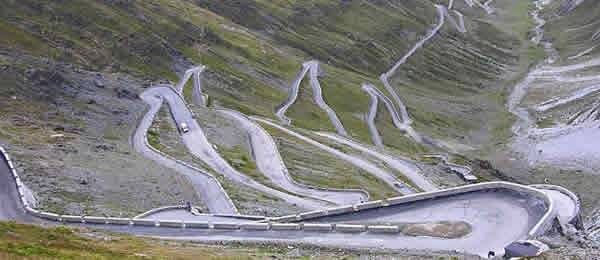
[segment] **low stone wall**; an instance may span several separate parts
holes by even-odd
[[[581,202],[578,196],[573,192],[563,187],[555,185],[543,184],[536,184],[528,186],[539,189],[553,190],[558,191],[566,195],[572,199],[574,201],[575,205],[575,213],[573,218],[569,220],[569,224],[571,224],[579,228],[582,228],[581,213]]]
[[[267,219],[266,222],[298,222],[317,218],[330,216],[353,212],[357,212],[374,209],[439,198],[457,195],[471,192],[487,190],[504,189],[528,195],[542,200],[545,204],[546,208],[546,212],[540,220],[528,233],[531,238],[542,234],[549,229],[555,216],[554,213],[554,202],[543,192],[534,188],[518,184],[506,182],[487,182],[462,186],[448,189],[409,195],[356,204],[351,206],[347,206],[328,209],[300,214]],[[374,231],[379,231],[379,228],[375,228]]]

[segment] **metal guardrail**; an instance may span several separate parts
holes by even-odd
[[[31,207],[25,197],[22,183],[5,149],[0,146],[0,152],[8,165],[14,178],[21,202],[27,213],[36,217],[56,222],[105,225],[124,225],[175,228],[210,229],[219,230],[250,230],[257,231],[294,230],[306,232],[325,232],[358,233],[366,232],[395,234],[400,232],[399,226],[390,225],[385,226],[377,225],[353,225],[331,224],[281,223],[284,222],[297,221],[352,212],[356,212],[432,199],[483,190],[506,189],[536,197],[544,201],[546,205],[546,212],[534,227],[528,232],[528,236],[532,238],[541,235],[549,229],[556,215],[554,211],[554,201],[543,192],[534,188],[517,184],[505,182],[492,182],[475,184],[442,190],[398,197],[317,211],[308,212],[300,214],[275,218],[267,218],[266,223],[257,222],[247,223],[196,221],[168,220],[155,220],[89,216],[62,215],[38,210]]]

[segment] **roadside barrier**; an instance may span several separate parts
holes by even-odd
[[[269,223],[244,223],[246,224],[241,224],[241,229],[246,230],[263,231],[268,230],[271,228]]]
[[[156,226],[157,224],[155,220],[141,219],[132,219],[132,225],[137,226]]]
[[[580,209],[580,202],[575,194],[561,187],[550,185],[536,185],[532,187],[506,182],[491,182],[474,184],[442,190],[409,195],[339,207],[318,211],[313,211],[300,214],[273,218],[264,218],[256,216],[251,216],[258,222],[246,223],[237,223],[169,220],[154,220],[135,218],[121,218],[90,216],[60,215],[35,209],[30,206],[24,194],[23,184],[4,148],[0,147],[0,152],[10,169],[14,178],[20,201],[27,213],[33,216],[50,221],[69,223],[77,223],[101,225],[124,225],[156,227],[204,229],[235,231],[240,230],[267,231],[337,232],[344,233],[356,233],[369,232],[386,234],[396,234],[400,232],[400,227],[392,225],[361,225],[339,224],[293,223],[284,223],[302,221],[347,213],[374,210],[385,207],[390,207],[420,201],[428,200],[479,191],[493,191],[502,189],[523,194],[539,199],[545,208],[545,214],[527,234],[531,238],[544,234],[551,226],[556,217],[554,201],[542,191],[536,188],[557,190],[566,194],[576,201],[578,213]],[[156,209],[140,214],[145,216],[167,209],[179,208],[182,206],[170,206]]]
[[[553,201],[543,192],[537,189],[523,185],[506,182],[488,182],[468,185],[447,189],[408,195],[363,203],[356,204],[352,206],[348,206],[333,208],[329,210],[315,211],[297,215],[284,216],[265,220],[272,222],[295,222],[337,215],[350,212],[358,212],[399,205],[445,197],[468,193],[478,191],[489,191],[502,189],[524,194],[539,199],[545,204],[546,212],[534,227],[527,233],[531,237],[535,237],[540,235],[549,229],[553,221],[556,216],[554,210],[555,206]],[[378,226],[374,228],[373,232],[381,231],[384,226]],[[394,230],[392,225],[390,230]]]
[[[335,230],[336,232],[347,233],[361,233],[366,231],[367,229],[368,228],[364,225],[358,225],[340,224],[336,224],[335,226]]]
[[[159,220],[158,223],[159,226],[162,227],[183,228],[184,228],[184,221],[180,220]]]
[[[578,196],[573,192],[563,187],[555,185],[545,184],[534,184],[528,186],[531,187],[538,189],[554,190],[562,193],[566,195],[572,199],[574,201],[575,205],[574,213],[574,217],[569,220],[568,223],[576,226],[580,226],[582,225],[581,220],[581,202]]]
[[[375,225],[373,226],[368,226],[367,228],[369,232],[378,233],[399,233],[400,231],[399,227],[397,226],[389,226],[379,225]]]
[[[305,231],[326,231],[328,232],[333,230],[333,225],[331,224],[313,224],[308,223],[304,224],[301,224],[301,229]]]
[[[271,230],[300,230],[300,226],[301,227],[299,224],[285,223],[272,223],[271,226]]]
[[[209,229],[210,227],[209,223],[208,222],[196,221],[187,221],[185,222],[184,223],[186,228],[201,229]]]

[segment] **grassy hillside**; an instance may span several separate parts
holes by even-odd
[[[562,58],[567,59],[580,53],[586,51],[586,54],[582,58],[597,57],[600,53],[600,47],[596,47],[600,44],[600,34],[596,34],[600,31],[600,22],[597,18],[597,15],[600,11],[600,4],[595,1],[585,1],[576,8],[567,13],[561,12],[561,7],[560,3],[554,3],[552,10],[547,15],[550,20],[548,27],[548,39],[553,41],[555,47],[560,53]]]
[[[421,259],[452,260],[465,256],[461,254],[433,255],[426,256],[419,254],[412,256],[408,253],[370,252],[348,251],[344,250],[319,248],[306,245],[279,245],[251,244],[245,245],[235,242],[230,242],[223,244],[207,244],[187,242],[163,241],[151,239],[145,239],[114,233],[110,233],[84,228],[75,229],[63,226],[55,227],[42,227],[5,222],[0,222],[0,259],[143,259],[198,259],[221,260],[262,259],[362,259],[366,258],[389,259],[413,259],[417,257]],[[417,225],[407,224],[403,232],[410,236],[431,235],[431,231],[424,230]],[[452,229],[445,235],[456,236],[462,236],[470,228],[458,223],[456,229]],[[453,223],[439,223],[450,228]]]
[[[195,199],[188,186],[183,193],[170,188],[157,187],[159,182],[182,183],[174,174],[140,158],[129,148],[128,137],[145,108],[136,95],[152,84],[167,80],[175,82],[185,69],[194,64],[204,64],[209,68],[203,75],[203,82],[212,106],[230,108],[249,114],[273,118],[275,109],[286,99],[290,85],[304,61],[315,59],[321,62],[320,80],[324,98],[337,113],[352,138],[367,143],[371,141],[365,120],[369,104],[368,96],[360,89],[362,83],[370,82],[383,89],[378,78],[439,22],[435,3],[446,5],[447,1],[346,1],[324,0],[299,1],[279,0],[220,1],[188,0],[79,0],[45,1],[24,0],[6,2],[0,12],[0,59],[4,73],[0,127],[3,141],[17,151],[27,184],[41,197],[41,206],[80,214],[77,204],[98,205],[85,210],[92,212],[117,213],[127,210],[127,184],[114,191],[110,186],[114,183],[132,183],[149,176],[152,186],[139,188],[155,197],[135,212],[163,203]],[[539,57],[539,50],[528,46],[528,32],[532,24],[528,12],[531,4],[526,1],[495,1],[496,14],[488,15],[480,8],[470,8],[458,0],[455,8],[465,14],[468,32],[463,34],[448,24],[404,65],[392,79],[392,83],[407,105],[416,129],[457,150],[486,147],[502,141],[512,120],[504,111],[505,92],[521,71]],[[291,107],[288,114],[296,127],[311,130],[332,130],[328,117],[312,102],[310,89],[304,82],[298,102]],[[431,149],[408,139],[390,123],[388,113],[381,109],[376,123],[387,147],[407,157],[418,158]],[[78,129],[77,138],[65,140],[66,144],[55,144],[48,136],[61,133],[71,125]],[[66,81],[36,79],[34,72],[38,66]],[[109,157],[95,145],[106,139],[116,147]],[[58,165],[44,168],[44,160],[58,161],[72,150],[78,150]],[[61,117],[36,117],[43,111],[50,111],[61,107]],[[222,154],[230,161],[235,161],[240,152],[225,149]],[[109,109],[109,104],[127,99],[127,108]],[[98,179],[93,187],[79,184],[87,176]],[[52,94],[52,99],[38,98],[36,91],[40,89]],[[120,164],[105,164],[112,156],[126,161]],[[103,132],[98,134],[97,122],[114,122],[102,126]],[[18,139],[19,135],[27,137],[27,149]],[[19,120],[31,121],[27,127],[16,125]],[[52,155],[33,162],[28,158],[40,158],[41,153]],[[115,196],[96,195],[96,189]],[[107,95],[101,99],[90,98],[99,93]],[[97,108],[95,102],[102,104],[103,110]],[[53,194],[63,194],[55,199]]]
[[[286,90],[305,59],[316,59],[325,62],[323,83],[325,98],[338,113],[352,135],[368,142],[366,127],[356,115],[365,113],[369,101],[359,87],[365,80],[375,83],[379,74],[385,71],[437,22],[438,18],[432,2],[424,1],[381,2],[369,1],[244,1],[107,1],[70,0],[43,4],[32,1],[12,1],[5,10],[1,34],[7,36],[4,45],[55,59],[77,64],[93,70],[122,71],[143,77],[175,79],[173,72],[180,72],[190,63],[202,63],[208,65],[208,93],[218,104],[253,114],[271,116],[274,108],[285,99]],[[464,10],[474,17],[467,21],[470,32],[464,36],[449,28],[422,52],[418,53],[398,76],[412,82],[398,82],[400,94],[408,100],[416,100],[408,105],[422,129],[444,136],[442,129],[430,130],[430,126],[455,129],[453,138],[464,128],[474,126],[465,121],[457,122],[453,111],[438,111],[424,104],[423,95],[435,102],[447,102],[447,96],[458,97],[482,92],[481,86],[500,77],[505,72],[496,65],[511,66],[519,62],[518,55],[506,51],[520,48],[524,31],[509,32],[502,27],[516,28],[503,20],[527,21],[527,5],[512,2],[500,7],[502,11],[492,18],[484,16],[481,10]],[[324,116],[314,117],[302,114],[294,118],[303,128],[320,129],[329,124]],[[313,105],[299,103],[299,109]],[[528,29],[518,25],[519,30]]]

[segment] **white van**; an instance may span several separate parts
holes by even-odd
[[[186,133],[189,132],[189,128],[187,124],[184,122],[182,122],[179,127],[179,128],[182,133]]]

